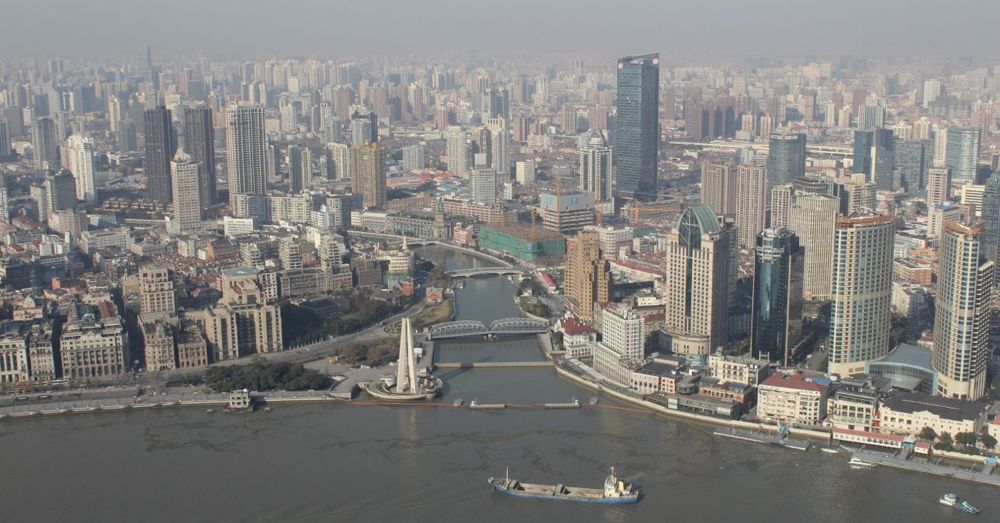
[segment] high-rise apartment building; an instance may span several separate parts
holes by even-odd
[[[736,170],[727,163],[704,161],[701,166],[701,202],[711,207],[716,214],[730,216],[735,214],[736,208]]]
[[[469,152],[467,136],[465,130],[458,126],[452,126],[447,129],[446,146],[446,152],[448,159],[448,167],[454,177],[461,178],[468,178],[470,169],[469,162]]]
[[[171,111],[162,105],[155,108],[146,110],[144,114],[145,144],[144,169],[147,180],[147,191],[150,199],[160,202],[167,203],[171,202],[170,162],[176,152],[176,138],[172,123]]]
[[[832,299],[829,344],[829,372],[845,376],[864,371],[865,363],[883,357],[888,353],[891,315],[891,297],[893,266],[893,253],[895,226],[891,215],[877,215],[870,214],[836,218],[834,234],[831,289]]]
[[[382,206],[387,199],[386,178],[386,152],[383,146],[376,142],[371,142],[351,147],[351,155],[350,170],[352,178],[352,192],[363,197],[363,205],[369,208]]]
[[[579,190],[593,192],[596,201],[606,201],[611,199],[613,194],[612,159],[612,149],[606,145],[605,141],[599,133],[591,138],[586,146],[580,148],[579,159]],[[530,166],[534,167],[533,160]]]
[[[928,170],[928,177],[926,191],[926,203],[929,208],[940,205],[951,198],[951,170],[945,167],[935,167]]]
[[[751,320],[751,352],[760,355],[767,354],[770,360],[779,362],[783,365],[790,365],[794,350],[801,338],[802,326],[803,251],[795,234],[786,229],[766,229],[757,236]]]
[[[767,197],[766,189],[767,183],[766,167],[749,164],[739,164],[736,169],[736,225],[738,233],[738,244],[741,249],[751,250],[755,248],[757,235],[765,228]]]
[[[525,185],[530,185],[535,183],[535,171],[536,165],[534,160],[524,160],[516,162],[515,177],[518,184]]]
[[[804,252],[803,261],[803,295],[805,299],[829,299],[831,292],[831,276],[835,221],[840,208],[840,202],[838,198],[826,195],[814,194],[797,195],[789,214],[790,218],[788,228],[795,233]]]
[[[470,191],[472,200],[477,203],[488,205],[492,205],[496,203],[497,199],[497,173],[495,169],[487,166],[480,166],[473,169],[470,176]]]
[[[610,299],[612,280],[609,262],[604,257],[600,247],[601,243],[600,235],[595,231],[582,231],[576,237],[567,239],[567,251],[565,269],[564,294],[568,308],[582,319],[589,322],[593,321],[595,304],[606,303]]]
[[[201,227],[202,209],[204,205],[201,199],[202,193],[203,165],[195,162],[193,157],[182,149],[178,149],[171,164],[171,174],[173,209],[173,214],[171,224],[172,232],[176,234],[184,234],[198,231]]]
[[[942,235],[935,306],[934,338],[932,363],[937,379],[937,394],[951,398],[978,400],[985,395],[987,383],[987,362],[989,354],[990,299],[993,288],[994,263],[986,259],[983,250],[984,228],[982,224],[967,225],[960,222],[945,222]]]
[[[713,210],[705,204],[685,209],[674,228],[666,237],[665,262],[665,327],[674,353],[703,358],[726,343],[730,268],[732,260],[730,230],[722,228]]]
[[[66,150],[68,163],[67,168],[73,176],[75,181],[75,191],[76,199],[93,203],[96,198],[94,163],[94,141],[90,138],[86,138],[78,134],[74,134],[66,141]]]
[[[774,229],[781,228],[785,228],[789,226],[789,216],[795,191],[794,187],[790,182],[772,187],[770,193],[768,227]]]
[[[327,144],[326,149],[327,175],[328,179],[343,180],[350,180],[350,146],[344,144],[331,142]]]
[[[402,148],[402,157],[403,169],[408,172],[422,169],[425,167],[424,148],[419,144],[412,144]]]
[[[264,125],[264,111],[262,106],[246,104],[231,106],[226,112],[226,135],[228,182],[230,206],[236,208],[237,195],[264,195],[266,190],[267,162],[267,143]]]
[[[658,116],[659,102],[659,53],[643,55],[620,58],[617,63],[617,129],[615,133],[614,160],[616,167],[615,187],[617,191],[643,199],[655,200],[657,193],[659,126]]]
[[[499,179],[504,182],[509,181],[510,177],[511,163],[511,136],[507,120],[501,117],[497,117],[487,119],[486,126],[490,133],[491,159],[491,165],[496,172]]]

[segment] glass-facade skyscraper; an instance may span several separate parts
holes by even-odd
[[[659,130],[658,114],[659,102],[659,53],[620,58],[617,63],[617,129],[615,135],[613,159],[617,170],[615,187],[618,192],[633,195],[637,198],[652,200],[656,198]]]
[[[1000,256],[1000,171],[994,171],[986,181],[982,207],[983,230],[982,235],[982,252],[985,258],[993,262],[995,267],[998,262],[998,256]],[[1000,285],[1000,274],[995,274],[993,278],[993,286]]]
[[[800,339],[802,329],[803,251],[796,236],[787,229],[766,229],[757,236],[755,255],[755,265],[751,325],[751,352],[759,354],[768,354],[772,360],[789,365],[794,347]]]
[[[946,166],[951,169],[952,183],[971,183],[975,182],[980,144],[980,129],[973,128],[949,127],[947,131]]]
[[[769,148],[767,164],[768,188],[788,183],[797,178],[804,176],[805,172],[806,150],[806,135],[802,133],[772,133],[769,139]]]

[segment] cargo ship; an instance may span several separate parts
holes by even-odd
[[[610,473],[605,480],[604,489],[576,487],[569,487],[561,484],[555,485],[524,483],[509,477],[509,468],[504,478],[489,478],[490,485],[497,491],[510,496],[575,502],[605,504],[630,504],[639,502],[640,494],[638,488],[617,478],[613,466]]]

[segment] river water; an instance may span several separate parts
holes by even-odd
[[[965,521],[969,516],[935,503],[942,492],[953,491],[984,508],[985,521],[1000,515],[1000,490],[886,469],[850,470],[844,457],[774,448],[714,438],[710,427],[673,420],[603,398],[599,406],[566,411],[516,410],[484,412],[446,407],[403,407],[335,405],[282,407],[245,416],[206,413],[196,408],[53,417],[0,422],[0,507],[3,521],[474,521],[478,523],[520,521],[778,521],[863,522],[890,518],[903,522]],[[445,370],[445,404],[456,398],[486,402],[533,403],[588,398],[593,394],[544,368]],[[528,481],[598,487],[613,463],[623,478],[640,484],[645,499],[633,506],[591,506],[510,498],[492,492],[485,480],[509,467],[512,476]],[[457,317],[487,321],[516,315],[512,286],[500,277],[469,281],[457,297]],[[501,353],[536,359],[540,354],[533,338],[495,343],[449,342],[440,355],[456,362],[500,357]],[[444,256],[449,264],[472,264],[467,257],[435,250],[425,255]]]

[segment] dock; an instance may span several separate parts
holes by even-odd
[[[805,451],[811,447],[812,443],[808,441],[790,438],[779,431],[773,434],[743,429],[729,428],[731,429],[717,429],[712,433],[716,436],[743,441],[770,445],[788,448],[796,450]]]
[[[961,468],[957,466],[942,463],[940,459],[936,462],[919,460],[910,458],[910,453],[905,449],[897,453],[892,454],[867,450],[849,449],[855,457],[874,464],[905,470],[929,474],[982,484],[1000,487],[1000,475],[993,474],[995,465],[991,463],[977,464],[973,465],[969,468]],[[981,467],[978,471],[975,467]]]

